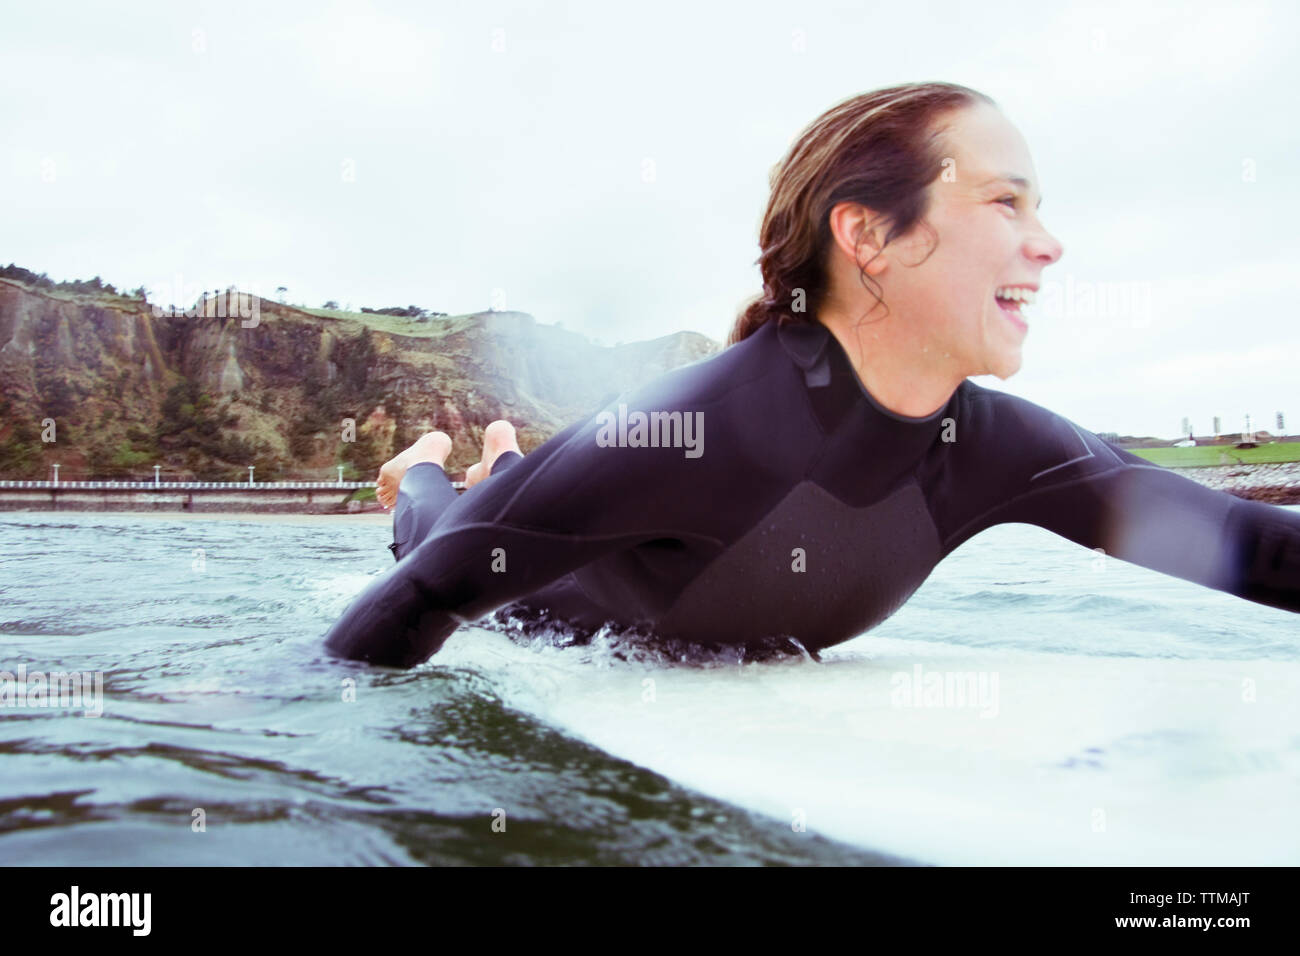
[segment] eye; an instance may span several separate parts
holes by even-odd
[[[1010,203],[1010,205],[1014,207],[1015,203],[1019,200],[1017,196],[1008,196],[997,200],[997,202],[1002,203]]]

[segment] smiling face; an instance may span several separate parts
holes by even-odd
[[[867,270],[880,282],[881,292],[891,312],[915,328],[931,360],[949,365],[956,378],[990,373],[1005,380],[1021,366],[1021,345],[1028,331],[1021,320],[1008,315],[995,299],[995,290],[1008,286],[1040,286],[1042,270],[1062,256],[1063,246],[1043,228],[1036,210],[1041,199],[1029,150],[1019,132],[996,108],[983,103],[948,114],[946,140],[950,162],[945,172],[929,186],[929,207],[924,219],[934,232],[919,226],[889,244]],[[933,248],[928,258],[917,264]]]

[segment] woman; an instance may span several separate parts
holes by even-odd
[[[1300,611],[1300,518],[1274,506],[1238,499],[1146,462],[1032,402],[973,384],[967,376],[989,374],[1005,379],[1018,370],[1027,328],[1015,298],[1029,298],[1063,248],[1039,221],[1036,179],[1026,143],[989,98],[963,86],[930,82],[877,90],[837,104],[804,131],[775,170],[760,239],[764,295],[743,311],[723,352],[662,376],[560,432],[524,458],[507,422],[490,425],[482,457],[459,498],[441,469],[451,442],[433,432],[386,466],[378,490],[386,506],[396,499],[394,552],[399,563],[364,589],[326,638],[337,655],[406,668],[429,658],[457,627],[506,604],[589,631],[607,623],[696,642],[757,644],[792,636],[811,652],[863,633],[896,611],[944,557],[978,532],[1002,522],[1034,523],[1091,549],[1274,607]]]

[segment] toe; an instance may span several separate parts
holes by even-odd
[[[484,430],[484,443],[501,446],[507,445],[515,441],[515,430],[513,425],[507,420],[502,419],[491,422]]]
[[[484,429],[482,462],[489,471],[498,456],[505,451],[511,450],[518,452],[519,448],[514,426],[508,420],[495,420]]]

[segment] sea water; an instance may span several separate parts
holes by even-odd
[[[432,660],[410,671],[370,667],[325,656],[320,638],[368,579],[392,566],[390,528],[371,520],[66,513],[0,514],[0,686],[0,803],[0,863],[7,864],[960,864],[1298,864],[1300,852],[1300,617],[1096,554],[1030,525],[998,525],[966,543],[883,625],[814,659],[799,654],[756,663],[727,652],[683,661],[606,634],[586,645],[512,632],[507,624],[462,627]],[[32,691],[34,674],[89,674],[78,701]],[[13,694],[21,667],[29,697]]]

